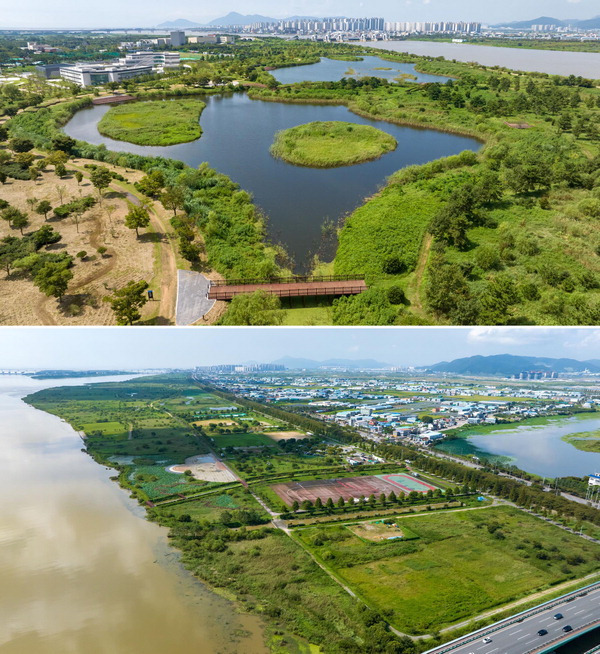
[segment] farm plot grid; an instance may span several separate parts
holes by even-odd
[[[380,475],[322,480],[314,480],[276,484],[271,487],[285,503],[291,506],[294,501],[301,503],[306,500],[313,502],[319,497],[323,503],[330,498],[335,502],[342,496],[346,502],[358,499],[362,496],[368,497],[372,494],[378,496],[382,493],[389,495],[392,491],[396,493],[408,493],[414,491],[424,494],[430,490],[436,490],[436,487],[410,475],[401,473]]]

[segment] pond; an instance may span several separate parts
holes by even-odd
[[[496,457],[508,457],[514,465],[523,470],[543,477],[586,476],[600,471],[600,454],[580,450],[571,444],[562,440],[563,436],[583,432],[591,432],[600,429],[600,417],[596,414],[592,416],[582,414],[572,417],[546,419],[543,424],[522,424],[512,427],[484,429],[484,433],[477,434],[477,427],[473,427],[473,434],[464,439],[449,440],[437,446],[443,451],[464,455],[474,454],[482,458],[486,452]]]
[[[238,93],[204,98],[207,105],[199,121],[204,131],[202,137],[194,142],[164,147],[138,146],[99,135],[97,124],[109,107],[99,106],[79,111],[63,129],[69,136],[95,144],[105,144],[109,150],[178,159],[193,167],[205,161],[214,169],[227,175],[253,196],[256,203],[268,218],[268,232],[271,240],[282,244],[294,259],[296,272],[306,272],[310,267],[312,256],[318,253],[330,259],[334,253],[321,251],[322,225],[328,220],[335,222],[359,206],[385,183],[388,176],[405,166],[424,163],[468,150],[476,151],[482,145],[474,139],[432,130],[403,127],[383,121],[370,120],[357,115],[344,106],[289,104],[251,100],[246,94]],[[398,143],[397,149],[374,161],[344,168],[320,169],[297,167],[272,157],[269,150],[277,131],[313,121],[344,121],[376,127],[394,136]]]
[[[90,382],[122,381],[130,377],[38,381],[23,376],[0,376],[0,495],[3,504],[0,514],[0,611],[3,619],[0,629],[0,650],[5,654],[96,654],[131,653],[160,654],[176,651],[267,654],[261,623],[257,617],[238,614],[232,603],[215,594],[180,567],[178,553],[167,545],[167,530],[145,520],[145,511],[109,478],[116,472],[99,465],[83,452],[79,433],[59,418],[26,405],[20,397],[53,386],[82,385]]]
[[[450,78],[422,73],[415,70],[415,64],[401,63],[387,61],[376,56],[363,56],[361,61],[345,61],[323,58],[319,63],[278,69],[270,72],[281,84],[291,84],[306,81],[315,82],[338,81],[344,77],[373,77],[384,78],[391,82],[395,81],[399,78],[418,83],[445,83]]]

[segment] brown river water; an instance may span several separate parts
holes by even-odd
[[[262,626],[257,617],[237,613],[233,604],[212,592],[180,567],[177,552],[168,546],[165,529],[144,520],[144,510],[109,478],[115,472],[97,464],[83,452],[80,437],[65,421],[26,405],[20,398],[45,387],[87,384],[89,379],[36,381],[26,377],[1,375],[0,384],[0,652],[6,654],[162,654],[179,651],[200,654],[266,654]],[[93,381],[114,381],[128,378],[105,378]]]

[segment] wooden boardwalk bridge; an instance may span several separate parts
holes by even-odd
[[[354,276],[295,276],[295,277],[264,280],[245,280],[213,281],[208,289],[208,300],[220,300],[231,301],[236,295],[252,293],[261,289],[269,294],[283,298],[329,296],[356,295],[368,290],[364,279]]]

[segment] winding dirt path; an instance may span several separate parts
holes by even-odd
[[[421,301],[420,293],[424,274],[433,241],[433,236],[427,233],[424,237],[413,279],[411,281],[407,289],[409,301],[414,312],[424,317],[426,313]]]

